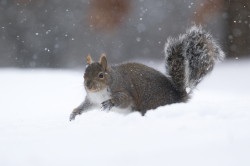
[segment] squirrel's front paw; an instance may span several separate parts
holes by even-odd
[[[70,121],[74,120],[77,114],[74,112],[73,111],[70,115],[69,121],[70,119]]]
[[[80,114],[78,113],[80,112],[76,109],[74,109],[70,115],[69,121],[70,120],[71,121],[75,119],[76,115]]]
[[[114,105],[114,104],[110,98],[109,100],[107,100],[101,103],[102,107],[102,110],[106,110],[106,109],[110,110]]]

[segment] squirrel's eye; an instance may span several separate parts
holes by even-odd
[[[104,78],[104,77],[103,73],[99,73],[99,78]]]

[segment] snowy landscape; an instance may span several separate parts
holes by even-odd
[[[203,81],[194,92],[191,100],[187,103],[174,104],[160,107],[147,113],[145,117],[136,112],[126,115],[96,110],[78,116],[75,121],[69,122],[69,116],[73,108],[79,105],[86,95],[83,85],[83,73],[84,69],[80,70],[25,69],[5,68],[0,69],[0,98],[1,102],[0,119],[0,166],[95,166],[99,165],[108,166],[195,166],[250,166],[250,74],[250,59],[231,59],[215,66],[214,71],[207,77]],[[156,69],[164,71],[163,63],[150,62],[149,66],[160,66]]]
[[[0,166],[142,166],[250,166],[250,30],[250,1],[188,0],[183,1],[163,0],[141,0],[137,1],[129,0],[80,0],[72,1],[54,0],[46,1],[24,0],[0,0]],[[94,61],[98,60],[100,55],[106,53],[109,64],[116,64],[133,61],[145,64],[165,73],[165,68],[163,60],[164,48],[168,38],[179,38],[185,46],[179,47],[188,50],[182,55],[190,54],[193,46],[197,47],[196,53],[203,53],[211,50],[216,52],[211,54],[214,58],[219,49],[211,49],[210,44],[201,37],[202,45],[195,43],[190,45],[182,38],[187,28],[196,25],[200,25],[214,37],[226,55],[226,60],[216,65],[212,73],[207,76],[192,93],[192,98],[186,103],[180,103],[158,107],[154,110],[149,110],[145,116],[135,112],[125,115],[114,111],[105,111],[94,109],[79,116],[73,121],[68,121],[72,110],[84,100],[86,93],[83,84],[83,75],[85,68],[87,55],[91,55]],[[185,65],[185,73],[193,73],[190,68]],[[208,60],[197,62],[204,66]],[[196,58],[191,58],[190,64],[194,64]],[[198,59],[207,59],[202,56]]]

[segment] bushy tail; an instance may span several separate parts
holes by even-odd
[[[209,33],[203,30],[201,26],[194,26],[187,30],[185,34],[181,35],[177,39],[169,38],[165,46],[166,66],[167,71],[168,75],[170,75],[174,85],[179,92],[185,92],[189,93],[189,91],[196,87],[197,84],[203,79],[205,75],[212,71],[215,63],[224,59],[225,55],[224,53],[213,38]]]

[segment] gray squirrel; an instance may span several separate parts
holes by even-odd
[[[210,34],[202,29],[202,27],[194,25],[186,31],[186,33],[181,35],[177,38],[168,38],[168,39],[165,45],[165,64],[167,73],[165,74],[145,65],[137,63],[127,63],[113,66],[109,66],[105,54],[101,55],[99,62],[93,62],[90,56],[87,57],[87,61],[88,65],[84,74],[84,84],[87,94],[85,99],[78,107],[74,109],[70,116],[70,121],[75,119],[75,116],[87,111],[98,106],[104,110],[109,110],[114,107],[119,108],[124,108],[133,111],[139,111],[143,116],[149,110],[172,103],[186,102],[190,97],[191,92],[204,77],[210,72],[211,72],[216,62],[223,60],[225,55],[224,53]]]

